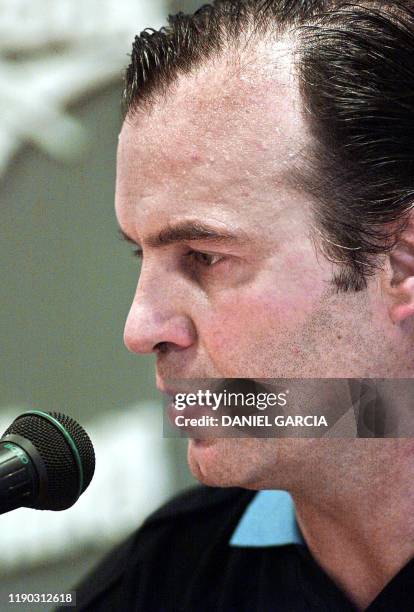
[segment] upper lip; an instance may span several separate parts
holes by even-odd
[[[178,389],[174,389],[170,387],[167,387],[162,381],[158,381],[156,386],[159,391],[164,394],[171,397],[175,395],[180,392]]]
[[[187,379],[187,385],[183,377],[181,387],[175,386],[170,386],[164,381],[159,378],[158,377],[156,385],[157,389],[163,394],[169,397],[174,398],[174,396],[180,393],[185,393],[194,392],[194,383],[193,379]],[[168,382],[179,382],[179,380],[175,381],[172,377]]]

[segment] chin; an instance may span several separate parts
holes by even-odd
[[[222,478],[222,474],[217,474],[217,467],[214,455],[217,455],[217,451],[213,453],[213,449],[217,444],[218,440],[214,439],[204,440],[190,438],[188,445],[187,458],[190,470],[195,478],[204,484],[210,486],[226,486],[221,484]]]
[[[251,464],[244,455],[241,442],[241,439],[222,438],[201,440],[193,439],[189,439],[187,458],[190,469],[195,478],[204,484],[209,486],[224,487],[240,487],[248,489],[261,489],[260,485],[256,480],[252,473]],[[245,469],[248,464],[249,468]]]

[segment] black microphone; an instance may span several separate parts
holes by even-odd
[[[16,418],[0,439],[0,514],[22,507],[46,510],[63,510],[72,506],[89,485],[94,473],[95,465],[95,456],[93,446],[89,437],[82,427],[73,419],[61,413],[32,410],[23,413]]]

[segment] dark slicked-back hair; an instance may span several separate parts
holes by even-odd
[[[341,291],[365,289],[368,278],[381,267],[385,254],[393,248],[407,224],[409,214],[414,206],[414,1],[367,0],[354,3],[331,0],[217,0],[211,5],[205,5],[191,15],[181,13],[168,17],[168,26],[156,31],[148,28],[135,38],[130,64],[126,71],[124,97],[125,112],[131,117],[139,110],[149,109],[167,95],[179,76],[193,73],[211,58],[225,56],[231,48],[248,53],[258,40],[276,40],[286,34],[292,42],[294,62],[303,104],[302,113],[312,136],[311,144],[301,156],[301,166],[296,173],[296,184],[309,193],[315,220],[316,243],[330,260],[340,265],[333,279],[334,286]]]

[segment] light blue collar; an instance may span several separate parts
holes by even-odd
[[[256,494],[245,510],[230,540],[230,546],[249,546],[253,547],[268,546],[279,546],[289,544],[306,544],[300,532],[295,516],[295,509],[293,500],[288,492],[280,490],[262,490]]]

